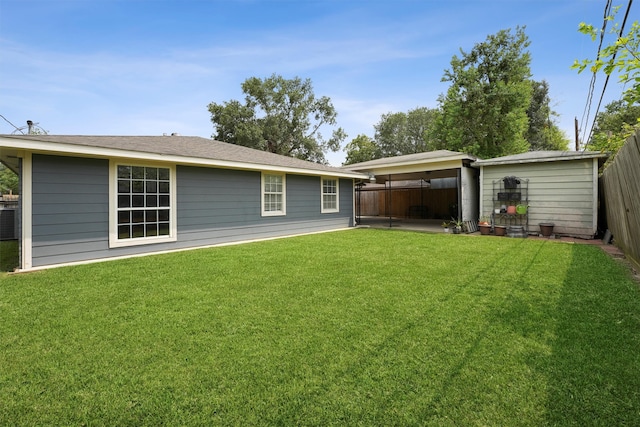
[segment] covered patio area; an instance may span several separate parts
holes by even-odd
[[[360,225],[371,225],[378,226],[386,222],[387,226],[417,227],[419,223],[436,230],[441,229],[441,222],[456,219],[464,221],[478,221],[478,170],[470,165],[477,159],[467,154],[443,150],[379,159],[345,166],[346,169],[367,174],[369,179],[356,184],[356,223]]]

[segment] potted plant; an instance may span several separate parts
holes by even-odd
[[[481,235],[489,235],[491,231],[491,227],[489,217],[485,215],[484,215],[479,218],[478,225]]]
[[[547,223],[539,223],[540,231],[543,237],[551,237],[553,233],[553,229],[555,225],[554,223],[549,222]]]
[[[448,233],[449,231],[449,225],[450,225],[448,221],[444,221],[441,225],[442,226],[445,233]]]
[[[507,227],[502,225],[495,225],[494,228],[494,232],[496,236],[505,236],[506,234]]]
[[[453,217],[451,223],[453,227],[452,230],[454,234],[460,234],[460,233],[462,230],[463,225],[463,221],[459,219],[455,219]]]

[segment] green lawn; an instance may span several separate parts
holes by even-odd
[[[626,269],[595,247],[536,240],[361,229],[65,268],[0,277],[0,425],[427,425],[443,426],[637,425],[640,418],[640,290]]]

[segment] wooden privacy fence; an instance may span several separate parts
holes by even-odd
[[[625,255],[640,269],[640,129],[630,137],[619,151],[613,161],[603,172],[602,180],[608,227],[612,234],[616,245],[623,250]]]
[[[388,190],[384,189],[368,190],[364,190],[360,193],[359,200],[361,207],[360,214],[363,216],[388,216],[390,213],[393,217],[406,218],[442,218],[451,219],[450,205],[456,202],[457,198],[457,189],[432,189],[426,188],[422,189],[416,188],[393,188],[390,207],[389,202]]]

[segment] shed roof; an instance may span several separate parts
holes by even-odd
[[[596,158],[601,159],[606,159],[609,155],[608,153],[585,151],[533,151],[529,152],[501,157],[483,160],[477,160],[474,165],[479,166],[490,166],[515,164],[534,163],[560,161],[566,161],[590,159]]]
[[[95,136],[73,135],[0,135],[0,155],[8,149],[23,149],[39,152],[66,155],[89,155],[99,157],[120,157],[175,162],[181,164],[191,164],[255,170],[264,169],[306,174],[328,174],[335,176],[354,178],[362,178],[361,174],[330,166],[307,161],[201,137],[187,136]]]

